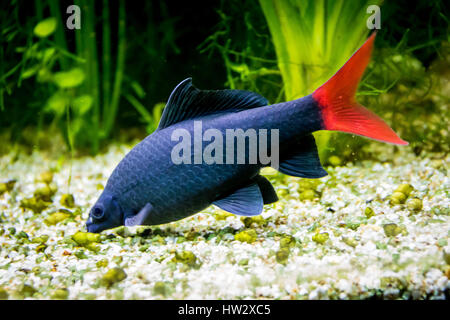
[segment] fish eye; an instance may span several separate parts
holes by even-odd
[[[101,208],[97,206],[92,210],[91,214],[94,219],[98,221],[103,219],[105,214],[104,210]]]

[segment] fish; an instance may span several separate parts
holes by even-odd
[[[184,132],[195,136],[195,126],[201,123],[203,133],[212,128],[221,134],[224,141],[228,129],[239,128],[245,132],[252,129],[266,132],[268,137],[278,137],[277,145],[267,148],[271,153],[278,151],[279,162],[275,169],[286,175],[305,178],[321,178],[327,174],[320,162],[316,144],[312,133],[321,130],[341,131],[396,145],[408,145],[380,117],[357,102],[355,96],[359,82],[370,60],[375,38],[374,32],[364,43],[332,77],[312,93],[299,99],[270,105],[266,98],[256,93],[242,90],[201,90],[192,85],[192,78],[185,79],[177,85],[170,95],[156,130],[131,149],[113,170],[102,193],[91,209],[86,224],[87,231],[94,233],[121,226],[158,225],[186,218],[214,205],[225,211],[241,216],[254,216],[262,213],[264,205],[278,201],[278,196],[269,180],[260,174],[260,170],[271,165],[258,158],[256,162],[249,161],[250,151],[247,143],[244,149],[244,162],[208,163],[196,160],[202,150],[193,145],[186,152],[185,162],[175,163],[173,155],[181,138],[174,139],[175,132]],[[234,149],[234,156],[239,156]]]

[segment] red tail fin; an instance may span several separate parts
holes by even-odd
[[[366,67],[369,62],[375,38],[374,32],[366,41],[340,69],[324,84],[313,93],[313,97],[318,103],[321,110],[324,124],[324,129],[345,132],[363,136],[384,142],[401,145],[407,145],[408,143],[397,136],[395,132],[380,118],[374,113],[357,103],[355,99],[355,95],[358,84]]]

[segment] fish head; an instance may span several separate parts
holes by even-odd
[[[86,223],[86,228],[88,232],[98,233],[104,230],[109,229],[123,225],[123,213],[115,197],[108,194],[102,194],[95,204],[90,210],[89,217]]]

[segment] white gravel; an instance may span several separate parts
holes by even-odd
[[[30,155],[12,153],[0,158],[0,183],[14,178],[18,181],[12,191],[0,195],[0,297],[12,299],[50,299],[57,289],[67,288],[69,299],[345,299],[360,299],[374,297],[389,299],[444,299],[450,288],[450,267],[445,260],[445,252],[450,253],[449,237],[450,231],[448,156],[438,159],[432,154],[425,158],[416,158],[407,147],[395,154],[393,162],[385,163],[369,161],[328,169],[330,175],[321,179],[313,201],[299,200],[303,179],[283,176],[267,176],[277,181],[275,185],[280,194],[280,202],[265,207],[263,225],[252,224],[258,238],[252,244],[235,240],[235,234],[246,229],[242,219],[212,207],[192,217],[165,225],[153,227],[150,235],[140,235],[141,228],[104,232],[98,253],[76,245],[70,238],[76,232],[82,230],[90,208],[101,192],[99,183],[103,184],[130,146],[111,146],[105,154],[71,160],[36,151]],[[45,185],[39,181],[39,174],[51,168],[55,171],[53,182],[58,189],[49,208],[38,214],[18,207],[22,199],[32,197],[35,190]],[[409,183],[415,188],[409,198],[416,197],[423,201],[423,210],[414,213],[404,205],[391,206],[387,198],[402,183]],[[81,214],[52,226],[43,223],[44,219],[61,207],[60,198],[64,193],[72,193]],[[120,267],[128,277],[108,287],[98,281],[112,267]],[[277,260],[281,238],[292,235],[296,241],[285,261]],[[174,261],[175,254],[190,250],[196,257],[196,265]],[[395,236],[386,236],[383,225],[394,222],[403,231]],[[48,235],[45,251],[36,250],[39,245],[30,240],[42,235]],[[324,243],[312,241],[314,234],[327,232],[330,238]],[[366,219],[364,211],[368,205],[373,209],[375,216]],[[373,143],[382,152],[392,152],[391,147]],[[101,259],[107,259],[108,266],[96,266]],[[21,231],[27,232],[28,240],[17,237]],[[193,240],[185,239],[189,232],[198,234]],[[344,242],[344,238],[353,240],[353,247]],[[70,187],[67,182],[72,171]]]

